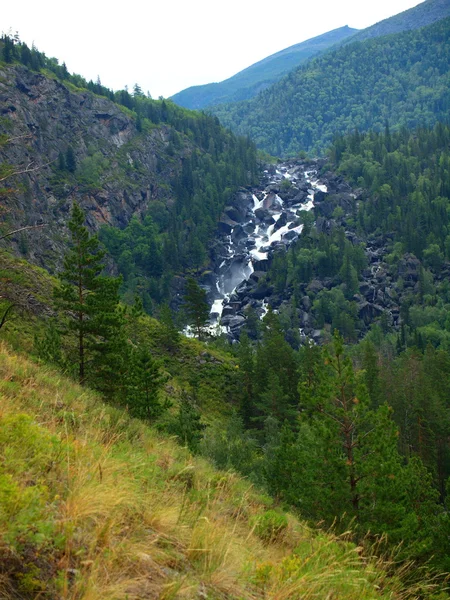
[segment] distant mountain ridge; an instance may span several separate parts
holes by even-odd
[[[319,154],[323,152],[337,133],[344,134],[351,131],[383,130],[387,121],[392,128],[415,128],[421,125],[432,126],[438,120],[447,121],[450,109],[450,17],[422,28],[345,45],[312,59],[249,101],[218,106],[211,109],[225,125],[242,135],[249,135],[260,148],[275,156],[292,156],[303,150]]]
[[[184,107],[194,109],[200,109],[213,105],[249,99],[255,96],[261,91],[276,82],[293,69],[304,63],[309,58],[324,51],[357,33],[359,31],[346,25],[289,47],[259,61],[226,80],[218,83],[212,83],[188,88],[170,97],[173,101]]]
[[[450,15],[450,0],[427,0],[414,7],[377,23],[365,29],[359,31],[354,35],[343,41],[344,44],[351,43],[355,41],[361,41],[390,34],[417,29],[434,23]]]

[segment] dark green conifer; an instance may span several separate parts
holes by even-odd
[[[147,348],[140,348],[132,351],[129,358],[128,372],[126,388],[126,401],[131,414],[136,417],[143,419],[151,420],[159,417],[167,406],[159,400],[159,391],[164,383],[165,379],[160,372],[160,365],[158,361],[153,358]]]
[[[205,328],[209,318],[209,307],[206,298],[206,293],[197,283],[192,277],[187,278],[185,296],[185,308],[188,319],[188,323],[192,326],[195,333],[198,338],[201,339],[204,333]]]
[[[57,305],[65,314],[65,333],[77,336],[75,358],[80,383],[85,383],[88,371],[92,374],[102,366],[112,365],[111,360],[118,345],[123,323],[123,316],[118,309],[120,279],[102,276],[104,253],[96,236],[91,236],[84,224],[85,216],[78,204],[74,203],[68,226],[71,238],[70,247],[64,258],[63,269],[59,276],[60,284],[55,291],[55,298]]]

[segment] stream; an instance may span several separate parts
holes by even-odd
[[[265,171],[262,183],[257,189],[238,191],[225,209],[219,224],[219,236],[213,249],[212,271],[208,282],[205,286],[210,304],[210,333],[225,333],[232,339],[238,339],[240,329],[245,322],[244,310],[251,306],[262,319],[268,310],[263,280],[275,253],[286,250],[301,234],[303,228],[298,215],[299,211],[312,211],[317,193],[324,195],[328,188],[318,180],[317,171],[302,163],[291,162],[272,167]],[[246,304],[241,301],[245,298]]]

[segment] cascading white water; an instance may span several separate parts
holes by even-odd
[[[267,187],[252,195],[253,206],[250,207],[249,221],[243,224],[244,229],[248,227],[250,232],[242,244],[242,238],[237,242],[233,239],[234,229],[226,239],[227,255],[220,265],[216,283],[217,293],[211,307],[211,321],[212,327],[217,326],[222,315],[225,306],[238,286],[248,279],[259,265],[260,261],[266,261],[274,244],[283,243],[287,246],[300,235],[303,228],[303,224],[298,224],[298,210],[311,211],[314,205],[314,195],[317,190],[327,192],[326,186],[318,182],[315,171],[299,172],[299,168],[282,166],[278,169]],[[291,187],[306,180],[311,187],[306,199],[299,203],[289,204],[270,191],[270,184],[278,184],[284,180],[288,180]],[[267,311],[267,301],[261,300],[259,313],[261,318]],[[259,209],[263,209],[263,214],[267,217],[266,221],[260,220],[255,213]],[[281,227],[276,227],[281,217],[285,221]]]

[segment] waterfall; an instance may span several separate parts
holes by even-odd
[[[216,271],[216,282],[215,289],[210,291],[211,303],[211,329],[216,329],[219,322],[235,318],[242,326],[242,313],[235,315],[236,296],[249,279],[258,275],[272,255],[275,248],[281,244],[286,248],[298,238],[304,226],[299,223],[298,211],[311,211],[314,206],[314,196],[317,191],[327,192],[326,186],[320,183],[315,170],[306,171],[294,163],[287,163],[279,166],[260,188],[254,190],[248,197],[248,206],[245,219],[234,227],[229,234],[222,237],[223,257]],[[267,312],[267,300],[262,298],[255,301],[256,310],[261,319]],[[229,332],[229,328],[226,324],[221,330]],[[288,195],[282,191],[290,190]]]

